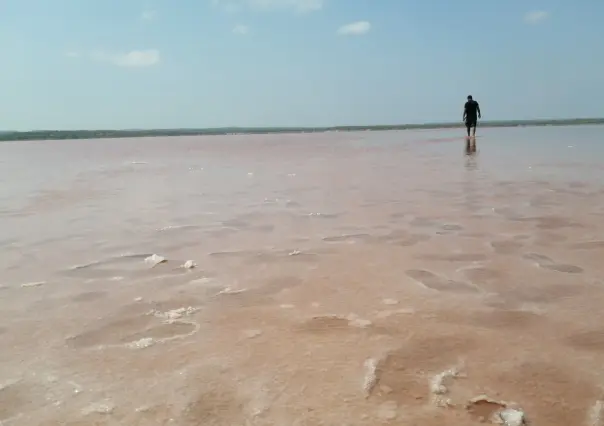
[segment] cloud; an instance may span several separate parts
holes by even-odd
[[[541,22],[545,20],[549,17],[549,13],[546,11],[538,10],[534,10],[536,11],[531,11],[525,14],[524,17],[524,21],[527,23],[532,24],[536,24]]]
[[[256,10],[270,11],[279,10],[292,10],[298,13],[306,13],[318,11],[323,9],[326,0],[212,0],[213,4],[222,8],[228,12],[238,12],[245,8]]]
[[[224,0],[212,0],[213,5],[222,9],[224,12],[229,13],[236,13],[242,10],[242,4],[239,2]]]
[[[154,21],[156,18],[157,20],[158,15],[157,11],[153,10],[146,10],[141,13],[140,19],[147,22]]]
[[[109,63],[121,67],[147,67],[155,65],[160,62],[160,54],[158,50],[154,49],[150,49],[146,50],[135,50],[128,52],[120,53],[93,52],[90,56],[91,59],[99,62]]]
[[[249,27],[245,25],[237,25],[233,28],[232,32],[237,35],[245,35],[249,34]]]
[[[358,21],[341,26],[337,31],[337,34],[342,35],[363,35],[369,32],[371,28],[371,24],[366,21]]]
[[[79,52],[75,51],[67,51],[66,53],[65,51],[65,56],[71,58],[76,58],[80,56]]]

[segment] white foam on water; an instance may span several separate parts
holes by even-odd
[[[217,295],[234,295],[242,293],[248,290],[246,289],[234,289],[230,287],[227,287],[217,293]]]
[[[383,299],[382,302],[385,305],[396,305],[400,302],[398,300],[394,299],[386,298],[388,299]]]
[[[188,225],[184,224],[186,225],[170,225],[159,228],[159,231],[163,232],[173,230],[185,229],[194,227],[194,225]]]
[[[199,311],[201,308],[194,307],[188,306],[190,307],[183,307],[164,312],[161,312],[156,310],[152,310],[151,314],[158,318],[163,319],[167,321],[172,321],[180,319],[186,316],[189,316]]]
[[[153,338],[147,337],[146,338],[142,338],[136,341],[132,342],[126,344],[127,347],[133,349],[142,349],[147,348],[154,345],[156,342]]]
[[[46,284],[46,281],[40,281],[38,282],[33,282],[25,283],[21,284],[21,287],[24,288],[29,288],[38,287],[42,286]]]
[[[297,250],[295,250],[287,254],[290,256],[294,256],[302,254],[301,253],[301,251]]]
[[[184,339],[197,333],[200,329],[200,324],[194,321],[190,321],[179,319],[167,319],[164,323],[171,324],[187,324],[193,326],[193,330],[185,334],[180,334],[162,338],[156,338],[146,337],[133,341],[120,344],[98,345],[91,349],[95,350],[104,350],[110,348],[143,349],[158,344],[162,344],[170,342],[170,341]]]

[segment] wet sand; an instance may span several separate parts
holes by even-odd
[[[604,183],[603,127],[480,129],[476,152],[467,152],[458,131],[411,131],[4,143],[0,149],[0,425],[387,425],[466,426],[486,424],[504,405],[473,399],[482,395],[525,413],[532,426],[604,425]]]

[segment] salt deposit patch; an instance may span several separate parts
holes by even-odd
[[[247,289],[236,289],[229,287],[227,287],[217,293],[217,295],[235,295],[243,293],[247,291]]]
[[[93,403],[82,409],[82,416],[88,416],[92,414],[97,414],[108,415],[112,413],[115,409],[115,404],[110,401],[103,401],[99,402]]]
[[[100,349],[114,347],[123,347],[135,349],[141,349],[151,346],[156,343],[164,343],[172,340],[186,338],[196,333],[199,329],[199,324],[193,321],[184,320],[183,318],[197,312],[197,308],[187,307],[163,312],[152,310],[148,315],[136,316],[122,319],[107,323],[99,327],[68,338],[67,343],[74,348],[83,348]]]
[[[604,401],[597,400],[594,404],[589,410],[587,420],[587,426],[604,426]]]
[[[433,376],[429,384],[429,389],[433,396],[433,403],[438,406],[445,407],[453,405],[451,399],[445,396],[450,391],[449,387],[452,380],[462,376],[461,365],[459,365],[445,370]]]
[[[376,359],[372,358],[368,358],[364,363],[364,374],[362,387],[363,391],[367,397],[372,393],[378,381],[376,372],[378,363]]]
[[[482,422],[495,421],[499,413],[506,408],[506,403],[491,398],[486,395],[480,395],[470,400],[466,407],[467,411],[476,419]]]
[[[511,408],[507,408],[498,413],[499,417],[505,426],[522,426],[526,424],[526,420],[525,415],[523,411]]]
[[[30,282],[21,284],[21,287],[24,288],[28,288],[39,287],[44,285],[47,283],[44,281],[40,281],[36,282]]]
[[[156,254],[152,254],[152,255],[144,259],[144,262],[149,265],[149,266],[154,267],[158,265],[167,261],[165,257],[160,256]]]
[[[145,337],[147,338],[142,338],[136,341],[131,342],[125,345],[129,348],[134,349],[142,349],[147,348],[155,344],[156,343],[154,339],[149,337]]]
[[[163,319],[167,321],[173,321],[184,317],[189,316],[199,311],[199,308],[188,306],[190,307],[183,307],[171,310],[164,312],[160,312],[156,310],[151,311],[150,314],[154,315],[155,317]]]
[[[198,229],[198,226],[194,225],[169,225],[159,229],[158,231],[162,232],[171,231],[186,231]]]
[[[516,406],[516,404],[498,400],[491,398],[486,395],[480,395],[470,400],[466,406],[467,411],[477,420],[483,422],[489,422],[506,426],[523,426],[527,424],[526,416],[523,410]]]
[[[196,264],[193,260],[188,260],[181,266],[185,269],[191,269],[196,268],[197,265]]]

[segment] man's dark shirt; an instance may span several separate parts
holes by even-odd
[[[466,121],[470,122],[474,122],[477,121],[477,117],[479,109],[479,103],[474,100],[471,100],[467,101],[464,108],[466,116]]]

